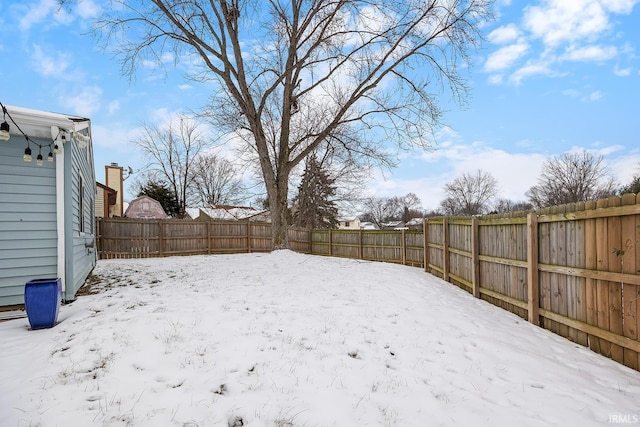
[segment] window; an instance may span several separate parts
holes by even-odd
[[[84,191],[85,193],[84,182],[82,176],[78,174],[79,183],[78,190],[78,201],[79,199],[78,208],[78,216],[79,230],[82,234],[85,230],[84,211],[85,213],[85,204]]]

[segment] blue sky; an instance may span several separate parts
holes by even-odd
[[[549,157],[584,148],[605,156],[609,168],[622,184],[629,182],[634,173],[640,172],[640,133],[637,127],[640,104],[640,0],[540,0],[536,1],[496,0],[496,21],[485,24],[483,31],[487,40],[473,56],[473,64],[466,75],[471,89],[466,107],[450,104],[446,93],[441,100],[449,111],[444,118],[447,126],[437,131],[437,144],[434,151],[402,153],[398,168],[380,175],[369,184],[370,194],[380,196],[400,196],[412,191],[420,197],[426,210],[436,208],[443,197],[442,185],[461,174],[480,168],[489,172],[498,180],[502,197],[524,201],[526,190],[536,183],[542,163]],[[137,169],[144,164],[131,140],[143,122],[157,122],[178,111],[203,105],[206,100],[206,90],[194,83],[183,80],[180,65],[174,69],[171,65],[167,76],[149,67],[142,66],[133,82],[121,76],[119,62],[107,53],[100,51],[95,40],[87,34],[92,20],[106,3],[99,0],[80,0],[69,10],[60,11],[55,0],[2,1],[0,5],[0,100],[3,104],[90,117],[92,121],[97,180],[104,183],[104,165],[114,162]]]

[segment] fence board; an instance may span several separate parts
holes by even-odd
[[[626,216],[621,218],[621,250],[625,252],[621,256],[621,269],[623,273],[633,274],[640,270],[640,266],[637,262],[640,253],[637,249],[637,243],[640,237],[640,216],[635,215],[633,216]],[[638,319],[638,298],[640,295],[640,286],[624,283],[622,285],[623,311],[622,315],[623,327],[623,336],[636,340],[638,340],[638,326],[640,326]],[[637,370],[639,369],[639,356],[638,352],[625,348],[623,353],[624,359],[623,363],[627,366]],[[622,205],[632,205],[636,203],[636,197],[630,194],[623,196],[621,201]]]
[[[618,251],[622,249],[621,224],[621,217],[608,217],[608,240],[609,271],[622,272],[622,258]],[[622,314],[622,282],[609,282],[609,302],[610,306],[609,311],[609,330],[618,335],[623,335]],[[624,357],[623,347],[613,344],[611,350],[611,357],[618,362],[623,363]],[[619,207],[621,204],[621,199],[617,196],[613,196],[608,200],[609,207]]]
[[[589,270],[597,270],[597,245],[596,222],[595,218],[585,219],[585,268]],[[586,308],[587,324],[597,326],[597,281],[593,278],[585,278],[586,298]],[[600,353],[599,339],[592,335],[588,335],[588,346],[595,352]],[[592,210],[596,208],[596,201],[588,201],[585,205],[585,209]]]
[[[604,271],[609,271],[608,235],[607,226],[608,218],[596,218],[596,229],[597,241],[596,250],[597,270]],[[607,330],[609,329],[609,282],[604,280],[597,280],[597,321],[598,327]],[[600,353],[610,358],[611,353],[611,343],[603,339],[600,339]],[[605,198],[597,202],[597,208],[607,208],[608,202]]]

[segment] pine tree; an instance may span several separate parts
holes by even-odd
[[[145,195],[150,197],[158,201],[169,216],[174,217],[179,217],[181,209],[176,196],[167,185],[149,179],[147,182],[141,185],[137,197]]]
[[[298,193],[294,200],[294,208],[293,221],[296,226],[309,229],[330,228],[336,227],[338,223],[337,219],[338,211],[336,204],[331,199],[336,194],[335,182],[324,169],[313,153],[307,158],[304,172],[301,183],[298,188]]]

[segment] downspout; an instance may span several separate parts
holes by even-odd
[[[63,141],[60,137],[60,129],[56,126],[51,126],[51,131],[52,137],[58,146],[58,154],[55,155],[56,197],[56,209],[57,253],[57,277],[61,279],[63,298],[64,298],[66,287],[66,264],[65,231],[65,206],[64,199],[65,195],[64,174],[64,148]]]

